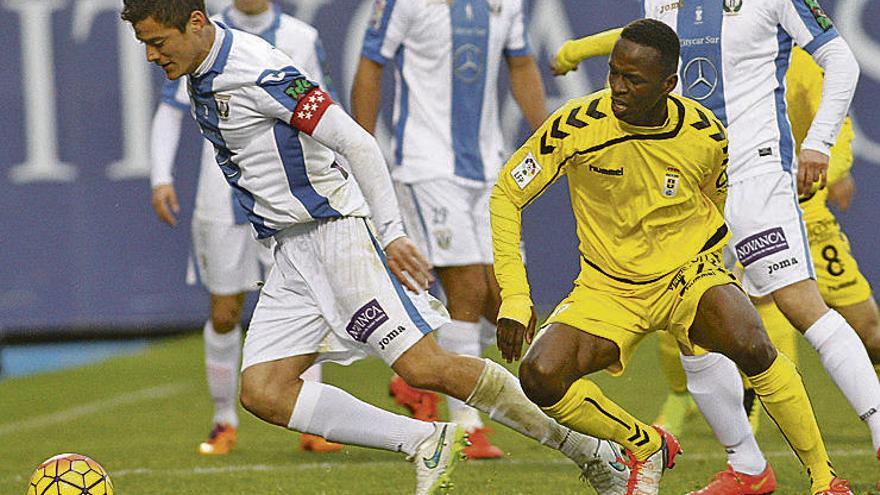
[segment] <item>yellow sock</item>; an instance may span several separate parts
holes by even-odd
[[[574,383],[559,402],[542,410],[560,423],[582,433],[596,437],[612,440],[628,449],[640,460],[645,460],[660,449],[662,442],[661,437],[654,428],[636,419],[618,405],[606,397],[593,381],[583,378]]]
[[[770,339],[779,351],[784,354],[797,366],[798,362],[797,345],[797,334],[799,333],[772,301],[768,303],[756,304],[755,306],[759,314]]]
[[[785,355],[780,353],[777,358],[767,370],[749,378],[755,391],[769,415],[776,423],[798,457],[805,466],[811,479],[813,492],[826,490],[835,474],[828,456],[808,397],[801,378],[794,365]]]
[[[659,364],[671,392],[678,394],[682,394],[687,393],[687,379],[679,357],[679,348],[677,342],[673,336],[667,332],[657,332],[658,338],[658,358]]]

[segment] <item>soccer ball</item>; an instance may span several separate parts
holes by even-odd
[[[31,477],[26,495],[114,495],[112,483],[104,468],[87,456],[69,453],[57,455],[45,461],[38,466]]]

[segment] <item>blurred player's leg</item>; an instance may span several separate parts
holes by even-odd
[[[209,439],[199,445],[199,452],[204,455],[220,455],[228,453],[235,446],[238,423],[237,410],[238,374],[241,355],[241,328],[239,322],[245,294],[225,295],[217,295],[211,294],[211,319],[206,322],[203,330],[206,374],[208,386],[214,405],[213,427]]]
[[[681,434],[686,418],[697,411],[697,407],[688,391],[687,378],[679,359],[679,349],[675,338],[667,332],[657,332],[658,361],[669,388],[669,392],[659,414],[653,423],[662,426],[667,431],[677,436]]]

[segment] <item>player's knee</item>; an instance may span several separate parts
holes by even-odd
[[[222,334],[232,331],[238,324],[240,320],[241,313],[232,308],[213,308],[211,315],[211,321],[214,328],[215,332]]]
[[[548,407],[558,402],[562,397],[567,389],[561,379],[562,371],[552,364],[528,353],[520,364],[519,373],[520,382],[527,397],[533,402],[543,407]]]
[[[476,279],[469,281],[463,286],[453,290],[447,291],[448,307],[451,317],[456,320],[471,321],[477,321],[484,312],[490,295],[488,285],[483,281]]]
[[[760,323],[756,322],[750,326],[747,339],[738,339],[736,344],[729,357],[749,376],[753,376],[768,369],[775,359],[778,353],[775,347],[770,340]]]
[[[412,387],[435,391],[443,391],[443,379],[442,374],[436,371],[444,368],[432,366],[430,363],[420,362],[418,363],[408,363],[404,366],[395,366],[395,371]]]
[[[277,419],[273,417],[273,412],[276,408],[273,403],[275,397],[278,397],[277,386],[270,381],[266,381],[253,378],[243,374],[240,387],[239,398],[242,407],[254,415],[264,420],[277,423]]]

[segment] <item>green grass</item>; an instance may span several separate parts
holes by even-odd
[[[216,459],[197,456],[196,445],[208,434],[211,405],[204,380],[200,334],[156,343],[143,353],[73,370],[0,381],[0,494],[24,494],[30,472],[43,459],[61,452],[79,452],[93,457],[109,470],[118,494],[412,494],[415,474],[402,455],[353,447],[334,454],[319,455],[299,452],[297,434],[264,424],[242,411],[238,447],[231,455]],[[494,441],[509,454],[504,460],[462,463],[455,474],[455,494],[562,494],[593,493],[578,481],[578,470],[559,454],[542,447],[496,424]],[[823,371],[814,353],[801,343],[801,367],[828,446],[840,474],[850,480],[856,493],[869,493],[880,476],[867,431]],[[648,339],[637,353],[629,370],[622,378],[596,377],[606,393],[644,420],[651,421],[667,393],[657,366],[654,339]],[[686,453],[664,478],[662,493],[681,494],[701,486],[725,464],[723,452],[700,416],[692,418],[680,440]],[[348,367],[325,366],[326,381],[342,386],[364,400],[400,412],[387,395],[388,367],[373,358]],[[778,494],[809,493],[804,471],[770,421],[765,416],[758,439],[771,461],[780,482]]]

